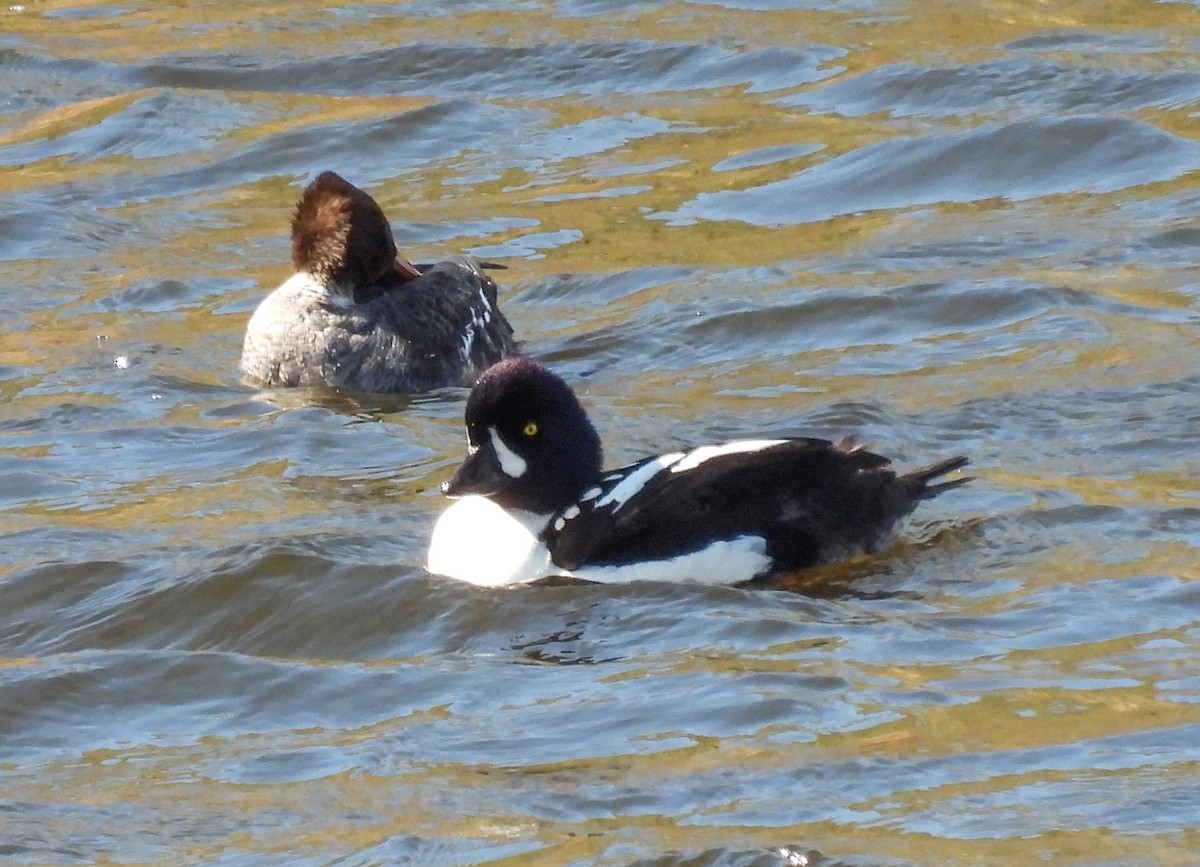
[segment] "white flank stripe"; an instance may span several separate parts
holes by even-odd
[[[710,459],[725,455],[760,451],[786,442],[786,440],[776,439],[772,440],[739,440],[719,445],[699,447],[690,452],[670,469],[674,472],[682,472],[694,469]]]
[[[527,462],[511,449],[503,440],[493,426],[488,428],[493,448],[498,458],[501,469],[507,475],[513,478],[519,478],[527,471]]]
[[[646,561],[620,566],[584,566],[569,573],[573,577],[600,583],[615,584],[643,581],[682,582],[716,585],[734,584],[749,580],[768,571],[773,561],[766,553],[766,541],[759,536],[742,536],[715,541],[702,549],[670,558]]]
[[[596,502],[595,507],[599,508],[615,502],[614,512],[618,509],[644,486],[653,477],[682,458],[685,454],[676,452],[663,455],[649,461],[637,470],[626,477],[605,496]]]

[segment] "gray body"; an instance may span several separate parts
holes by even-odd
[[[240,365],[249,381],[265,387],[330,386],[373,392],[418,392],[446,386],[470,386],[487,367],[514,351],[513,330],[496,305],[496,285],[473,260],[463,257],[433,265],[415,279],[391,287],[362,302],[352,301],[353,293],[330,285],[301,270],[263,300],[248,323]]]

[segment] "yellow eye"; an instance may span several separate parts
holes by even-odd
[[[539,431],[538,425],[534,422],[530,421],[523,427],[523,434],[528,437],[535,436]]]

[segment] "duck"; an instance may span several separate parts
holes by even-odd
[[[527,356],[513,356],[489,368],[472,387],[465,406],[467,457],[440,490],[455,501],[436,518],[425,563],[429,573],[488,587],[524,584],[557,577],[602,583],[653,581],[737,584],[760,582],[883,548],[918,504],[971,481],[970,477],[944,478],[970,462],[960,454],[898,476],[887,459],[845,439],[837,442],[805,437],[742,439],[681,449],[641,459],[616,469],[603,471],[601,439],[572,389],[562,378]]]
[[[460,255],[432,265],[415,265],[398,254],[389,222],[375,199],[334,172],[325,170],[306,187],[297,203],[291,226],[291,253],[295,274],[264,298],[247,322],[240,365],[247,382],[264,388],[323,386],[381,393],[422,392],[449,386],[469,386],[491,365],[516,351],[512,328],[497,304],[497,286],[483,268],[502,267]]]

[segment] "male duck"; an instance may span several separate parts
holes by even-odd
[[[515,350],[512,328],[497,307],[497,287],[476,262],[464,256],[434,265],[415,266],[398,255],[388,221],[377,203],[366,193],[332,172],[324,172],[308,185],[298,203],[292,224],[292,258],[296,273],[262,301],[248,323],[240,362],[247,379],[265,387],[326,385],[373,392],[416,392],[451,385],[470,385],[487,367]]]
[[[527,358],[513,357],[490,368],[471,389],[465,412],[469,456],[441,490],[458,500],[441,515],[434,528],[427,563],[428,571],[488,587],[524,583],[553,575],[608,583],[653,580],[732,584],[783,573],[879,549],[918,503],[971,480],[965,477],[930,484],[969,462],[960,455],[898,477],[885,458],[852,445],[807,438],[739,440],[646,458],[621,468],[602,472],[600,439],[573,392],[560,377]]]

